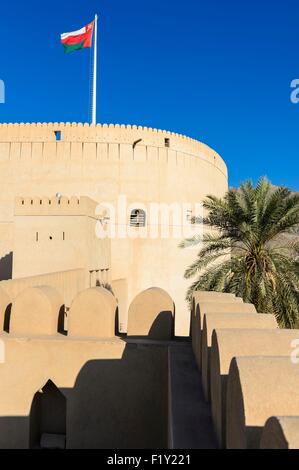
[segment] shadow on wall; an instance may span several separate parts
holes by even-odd
[[[68,394],[67,405],[67,448],[108,448],[132,449],[136,448],[159,449],[167,448],[168,384],[167,347],[146,347],[127,344],[121,359],[117,360],[91,360],[81,370],[76,381],[74,389]]]
[[[172,339],[174,334],[175,310],[174,302],[167,292],[160,288],[153,287],[143,291],[134,298],[130,305],[128,313],[128,321],[127,336],[132,338],[141,337],[145,337],[149,339],[160,340],[164,340],[168,341]]]
[[[127,344],[120,359],[90,360],[80,370],[73,388],[58,388],[50,378],[45,384],[41,384],[41,390],[33,391],[30,415],[26,417],[0,417],[0,448],[29,448],[109,449],[142,449],[167,449],[168,414],[167,347],[162,345],[149,347]]]
[[[13,252],[11,252],[4,256],[5,257],[0,258],[0,281],[13,279],[12,278],[12,274],[13,256]]]
[[[169,331],[169,335],[171,339],[174,335],[174,318],[173,320],[174,313],[171,311],[162,311],[164,312],[160,312],[153,322],[151,327],[150,328],[148,336],[149,339],[159,339],[160,337],[161,331]]]
[[[138,334],[128,336],[134,339],[141,338],[139,339],[161,340],[165,340],[168,338],[161,337],[164,331],[169,336],[169,340],[173,338],[174,333],[174,329],[173,312],[169,311],[164,311],[155,314],[157,315],[150,327],[148,333],[144,335]]]

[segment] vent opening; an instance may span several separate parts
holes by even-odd
[[[144,210],[140,209],[135,209],[131,212],[130,219],[130,226],[137,227],[145,227],[146,221],[146,214]]]

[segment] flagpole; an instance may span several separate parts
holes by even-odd
[[[94,44],[93,71],[93,84],[92,103],[92,124],[96,125],[97,117],[97,64],[97,30],[98,16],[96,13],[95,17],[94,30]]]

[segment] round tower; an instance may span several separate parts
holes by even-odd
[[[176,302],[176,335],[188,334],[189,316],[184,294],[190,282],[183,279],[185,269],[194,259],[196,251],[178,248],[179,243],[191,226],[191,217],[201,215],[196,212],[198,205],[208,193],[222,198],[228,187],[227,167],[221,157],[207,145],[187,137],[166,131],[135,126],[115,125],[97,125],[61,123],[38,123],[34,124],[0,124],[0,162],[1,168],[0,223],[0,257],[14,251],[13,226],[14,203],[15,197],[51,197],[56,194],[64,196],[87,196],[98,202],[101,208],[108,207],[106,221],[112,234],[111,243],[111,280],[127,279],[128,288],[128,304],[142,290],[152,287],[159,287],[166,290]],[[121,328],[126,329],[125,319]]]

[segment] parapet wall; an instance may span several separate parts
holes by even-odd
[[[67,332],[61,297],[51,286],[28,287],[13,300],[10,312],[5,305],[10,301],[0,288],[0,319],[6,326],[5,332],[0,333],[0,369],[0,448],[45,448],[43,443],[49,438],[60,436],[63,442],[61,448],[85,449],[100,448],[110,449],[155,448],[162,449],[167,447],[167,342],[153,341],[141,345],[138,341],[128,342],[116,337],[117,305],[115,297],[104,288],[87,289],[76,296],[68,313]],[[52,392],[48,388],[49,382]]]
[[[193,300],[193,310],[191,316],[191,329],[193,348],[202,382],[206,400],[210,403],[213,423],[219,447],[231,449],[282,448],[299,448],[299,402],[297,390],[299,386],[298,359],[299,330],[280,329],[273,314],[258,314],[245,307],[245,303],[239,303],[229,294],[211,293],[195,293]],[[271,417],[279,417],[284,420],[293,417],[291,430],[287,425],[270,427],[266,424]]]
[[[197,156],[211,163],[227,176],[226,166],[220,155],[208,146],[194,139],[172,132],[133,125],[105,124],[92,125],[79,123],[32,123],[8,124],[2,123],[0,127],[0,154],[3,160],[5,154],[9,158],[27,156],[28,158],[40,153],[45,157],[50,153],[56,152],[58,157],[62,151],[71,157],[77,155],[94,154],[98,156],[105,153],[104,149],[96,144],[124,144],[135,145],[136,152],[138,147],[156,147],[165,149],[169,151],[181,152]],[[81,147],[75,144],[82,144]]]
[[[10,280],[0,282],[0,287],[8,296],[11,302],[28,287],[35,287],[48,285],[57,290],[61,295],[66,306],[66,307],[70,307],[72,301],[78,293],[89,286],[89,274],[83,269],[78,269],[76,270],[72,270],[61,272],[51,273],[42,275]]]
[[[125,435],[138,424],[138,432],[120,448],[138,448],[139,437],[144,438],[143,426],[149,431],[150,441],[140,443],[140,447],[147,445],[151,448],[165,446],[167,419],[169,448],[204,448],[204,442],[215,447],[209,425],[204,434],[210,434],[209,439],[201,435],[202,420],[193,420],[199,401],[192,403],[192,397],[201,396],[200,384],[189,375],[192,368],[191,347],[173,341],[173,326],[167,320],[168,330],[165,336],[164,309],[172,309],[173,303],[166,292],[156,288],[143,292],[133,301],[129,310],[129,324],[135,322],[136,331],[124,341],[117,337],[117,299],[103,288],[87,289],[76,296],[68,313],[69,319],[68,329],[59,330],[62,299],[55,289],[43,286],[30,288],[20,293],[12,303],[10,318],[11,329],[0,334],[7,356],[6,365],[0,369],[1,415],[7,417],[19,416],[28,418],[33,395],[51,378],[66,397],[68,416],[77,424],[64,430],[69,448],[104,448],[103,436],[107,437],[112,448],[116,447],[114,436]],[[194,296],[191,331],[195,353],[202,349],[202,372],[209,367],[211,394],[206,394],[207,401],[211,400],[212,415],[219,446],[229,448],[299,448],[299,376],[293,348],[298,346],[299,330],[280,330],[272,314],[257,314],[244,303],[225,295]],[[0,447],[28,447],[28,426],[10,426],[9,420],[0,420]],[[196,388],[182,398],[178,374],[191,378]],[[7,305],[10,299],[0,288],[0,315],[2,324],[7,325]],[[111,424],[111,411],[116,404],[123,413],[116,427]],[[149,325],[164,335],[151,338]],[[203,320],[202,332],[196,311],[199,304]],[[84,386],[77,387],[79,375],[85,377]],[[15,385],[16,377],[23,388],[21,394]],[[185,446],[177,446],[183,433]],[[154,384],[154,394],[147,384]],[[124,426],[121,433],[115,431],[120,426]],[[82,440],[82,434],[87,430],[86,438]],[[103,411],[107,420],[103,425]],[[178,359],[183,369],[178,370]],[[218,303],[220,312],[214,311]],[[134,360],[128,360],[132,352]],[[30,421],[35,419],[30,412]],[[161,418],[157,427],[157,416]],[[136,402],[139,407],[136,415]]]
[[[63,303],[70,307],[68,317],[62,331],[68,331],[69,335],[83,338],[92,337],[104,338],[117,336],[119,332],[119,314],[118,309],[119,299],[106,288],[93,286],[87,288],[87,277],[83,270],[75,270],[41,276],[0,282],[0,319],[4,318],[8,305],[12,303],[12,314],[9,322],[14,322],[14,310],[21,319],[21,328],[31,321],[33,311],[38,312],[42,315],[44,308],[46,316],[50,316],[52,320],[52,325],[56,325],[51,335],[60,334],[59,325],[60,308]],[[130,328],[126,336],[133,337],[153,339],[161,341],[169,341],[173,339],[174,325],[174,303],[170,296],[162,289],[152,288],[140,293],[132,303],[128,312]],[[52,294],[56,292],[61,302],[55,303],[55,308],[47,309],[46,304],[40,302],[40,289],[48,289],[43,297],[49,297],[49,302],[52,306]],[[38,325],[39,321],[37,316],[34,323],[25,336],[35,336],[35,329],[39,331],[42,326]],[[44,333],[41,329],[41,334],[50,334],[47,328]],[[3,329],[3,321],[0,327],[0,336]]]

